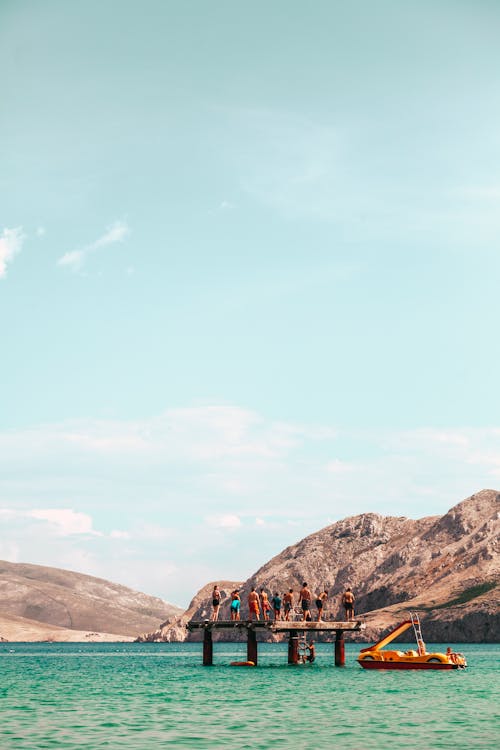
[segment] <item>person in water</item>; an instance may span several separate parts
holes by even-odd
[[[315,648],[314,641],[311,641],[307,646],[309,653],[306,657],[306,659],[309,663],[313,663],[315,660]]]
[[[290,614],[293,602],[293,590],[291,587],[288,592],[283,595],[284,617],[285,621],[290,621]]]
[[[260,615],[259,602],[259,597],[254,587],[253,586],[250,593],[248,597],[249,620],[255,619],[258,620]]]
[[[308,587],[308,585],[305,581],[299,594],[299,605],[301,606],[303,614],[302,621],[311,620],[311,616],[310,612],[311,608],[312,595]]]
[[[282,598],[280,597],[277,591],[271,601],[273,609],[275,622],[281,619],[281,614]]]
[[[350,587],[347,588],[343,595],[342,599],[342,603],[344,607],[347,621],[354,621],[354,604],[355,598]]]
[[[241,600],[239,594],[239,590],[234,590],[231,595],[230,614],[230,619],[233,621],[240,620],[240,612]]]
[[[317,620],[319,623],[322,619],[323,611],[325,602],[328,596],[327,590],[325,590],[317,596],[315,603],[317,608],[318,613]]]
[[[221,600],[221,593],[219,589],[218,585],[214,585],[212,593],[212,611],[211,620],[215,622],[218,618]]]

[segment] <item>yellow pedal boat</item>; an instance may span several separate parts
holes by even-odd
[[[365,669],[406,669],[448,670],[464,668],[468,665],[463,654],[455,652],[448,648],[446,654],[440,653],[428,652],[422,637],[420,622],[417,613],[410,613],[410,619],[404,621],[391,630],[388,634],[372,646],[361,650],[357,660],[361,667]],[[404,652],[397,650],[383,650],[385,646],[412,626],[414,630],[418,648]]]

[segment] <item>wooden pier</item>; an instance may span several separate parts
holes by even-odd
[[[334,653],[335,666],[345,666],[344,632],[359,632],[365,628],[364,622],[358,621],[351,622],[315,621],[266,621],[260,620],[256,621],[244,620],[235,621],[225,620],[211,621],[205,620],[203,621],[189,621],[186,626],[189,631],[202,630],[204,634],[203,645],[203,666],[209,666],[213,665],[213,643],[212,634],[214,630],[233,630],[246,631],[247,637],[247,661],[252,662],[257,666],[258,660],[257,631],[266,630],[276,634],[288,634],[288,664],[299,664],[299,640],[304,640],[309,633],[328,632],[335,632]]]

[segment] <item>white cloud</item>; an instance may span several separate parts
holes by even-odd
[[[123,539],[127,540],[131,537],[130,533],[125,531],[119,530],[112,530],[109,535],[111,539]]]
[[[341,461],[338,459],[333,459],[327,463],[326,468],[327,471],[334,474],[339,474],[344,473],[351,472],[353,467],[349,463]]]
[[[206,520],[209,526],[214,528],[229,529],[227,530],[240,528],[242,524],[241,520],[239,516],[235,514],[224,514],[222,515],[217,515],[209,517]]]
[[[71,509],[57,508],[53,509],[37,509],[29,511],[25,514],[30,517],[39,520],[48,522],[54,529],[56,533],[65,536],[80,534],[86,534],[102,536],[102,534],[93,529],[93,522],[91,516]]]
[[[0,509],[0,517],[3,517],[5,521],[26,519],[45,522],[50,526],[54,534],[62,536],[85,535],[103,536],[103,533],[93,530],[93,521],[90,515],[65,508],[41,508],[39,509]]]
[[[72,270],[76,271],[80,269],[83,265],[85,258],[85,251],[81,250],[75,250],[65,253],[58,261],[58,265],[68,267]]]
[[[44,236],[46,232],[45,227],[41,226],[38,226],[36,230],[36,236],[40,237]]]
[[[13,260],[16,255],[21,251],[25,237],[22,226],[10,229],[5,227],[0,237],[0,278],[6,277],[7,267]]]
[[[118,221],[108,227],[104,234],[96,240],[83,248],[66,252],[57,262],[57,265],[68,268],[75,272],[81,270],[87,260],[89,255],[96,252],[102,248],[110,245],[122,242],[129,235],[130,230],[126,222],[122,221]]]

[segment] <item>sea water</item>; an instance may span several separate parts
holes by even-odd
[[[500,748],[499,716],[500,692],[500,645],[462,645],[455,648],[466,653],[469,669],[446,672],[392,671],[376,672],[362,670],[355,661],[360,645],[346,643],[346,667],[337,669],[333,664],[333,644],[318,644],[315,664],[287,665],[287,644],[259,644],[259,665],[255,668],[230,667],[230,661],[247,659],[245,643],[214,643],[214,667],[201,666],[202,644],[0,644],[0,750],[59,748],[154,750],[161,748],[337,748],[353,750],[368,748]],[[433,644],[432,650],[444,651],[447,645]]]

